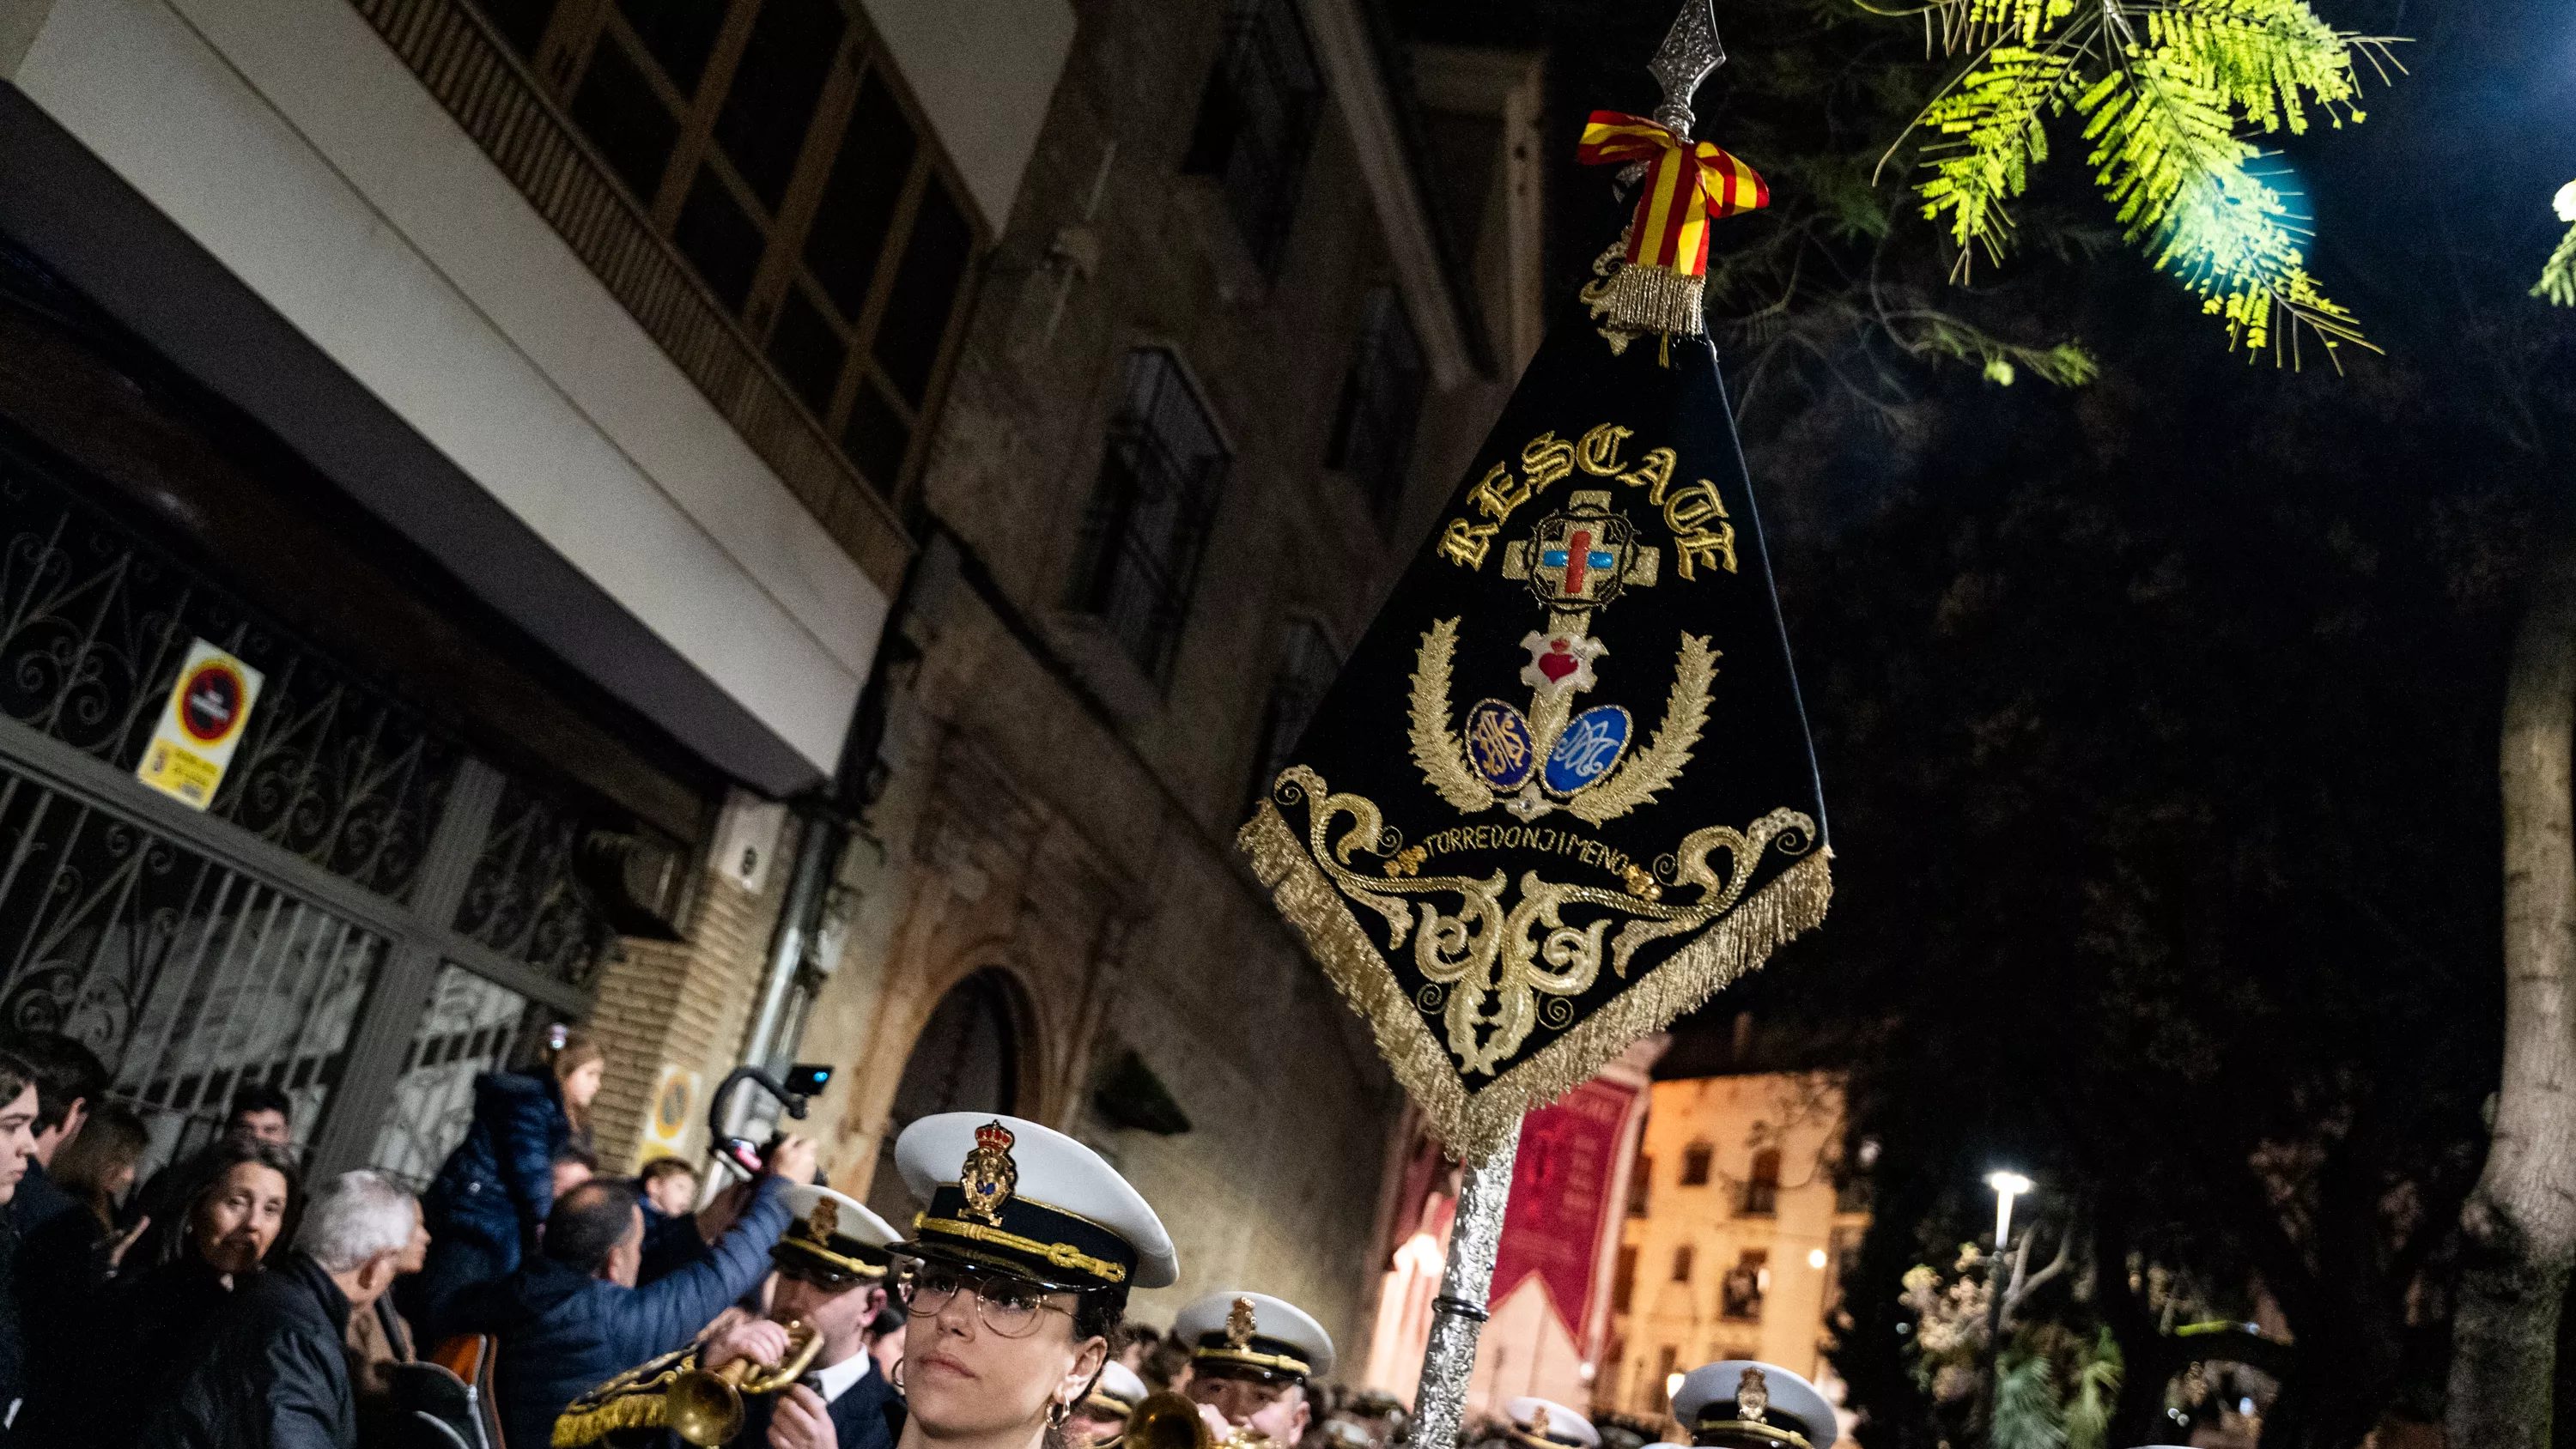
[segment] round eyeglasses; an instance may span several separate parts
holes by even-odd
[[[961,1293],[972,1293],[979,1323],[999,1337],[1014,1339],[1029,1336],[1049,1310],[1071,1315],[1072,1310],[1049,1300],[1048,1291],[1037,1284],[1009,1276],[973,1273],[928,1261],[911,1267],[895,1287],[908,1312],[916,1316],[935,1316]]]

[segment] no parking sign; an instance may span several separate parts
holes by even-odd
[[[201,639],[193,641],[136,775],[141,782],[201,811],[208,807],[238,744],[264,678],[262,673]]]

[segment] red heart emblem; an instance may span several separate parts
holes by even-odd
[[[1561,681],[1580,667],[1579,662],[1567,654],[1551,653],[1539,656],[1536,662],[1538,668],[1552,682]]]

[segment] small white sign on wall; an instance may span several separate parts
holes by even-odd
[[[786,805],[737,790],[730,793],[716,833],[715,862],[720,873],[748,892],[757,894],[764,889],[774,854],[778,848],[786,816]]]

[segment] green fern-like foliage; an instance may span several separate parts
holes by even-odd
[[[1947,49],[1970,53],[1968,64],[1923,111],[1914,128],[1927,136],[1918,191],[1924,216],[1944,223],[1959,248],[1959,276],[1979,251],[1998,262],[2011,248],[2010,202],[2025,191],[2031,170],[2048,159],[2050,122],[2073,116],[2099,185],[2130,241],[2199,296],[2236,345],[2295,361],[2303,333],[2334,349],[2348,343],[2369,347],[2353,315],[2325,295],[2306,266],[2306,234],[2290,196],[2264,178],[2259,136],[2304,133],[2319,115],[2335,126],[2362,120],[2357,60],[2388,68],[2387,41],[2336,30],[2298,0],[2094,0],[2079,9],[2063,0],[1933,0],[1921,13]],[[2576,255],[2563,247],[2569,287],[2576,288]]]
[[[2068,1440],[2063,1421],[2063,1412],[2051,1359],[2042,1353],[2006,1360],[2001,1370],[1992,1411],[1990,1443],[1996,1449],[2067,1449]]]
[[[2116,1340],[2107,1328],[2101,1328],[2089,1350],[2078,1356],[2072,1387],[2063,1404],[2062,1418],[2066,1449],[2106,1449],[2112,1416],[2116,1407],[2124,1363]]]
[[[2576,306],[2576,181],[2571,181],[2556,194],[2555,207],[2557,217],[2572,224],[2545,264],[2539,279],[2530,293],[2559,306]]]

